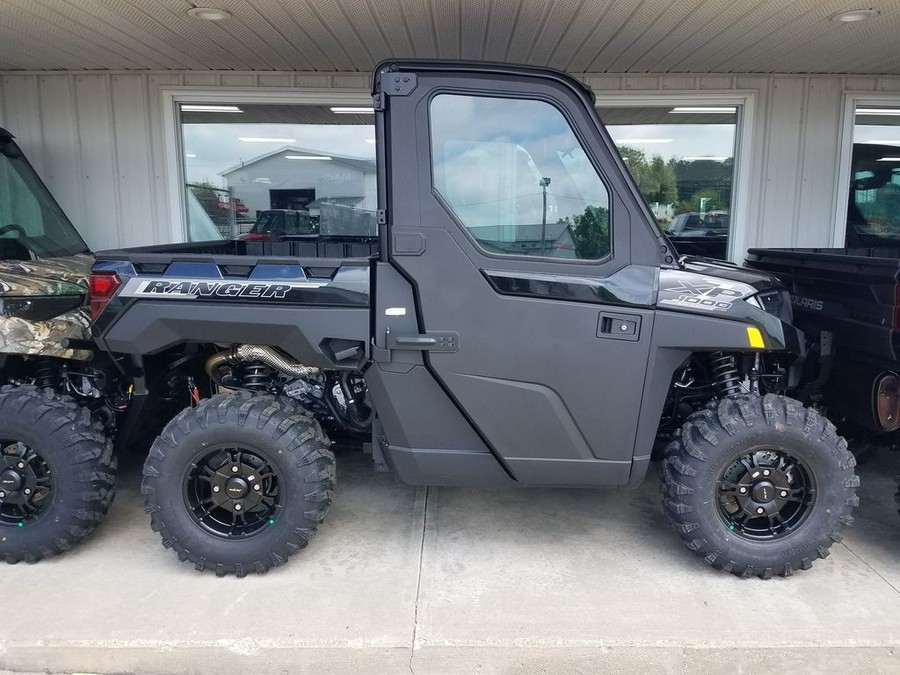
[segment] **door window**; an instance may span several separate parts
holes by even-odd
[[[435,97],[431,104],[431,136],[434,187],[451,211],[484,250],[491,253],[598,260],[611,254],[611,231],[609,193],[560,110],[545,101],[443,94]]]

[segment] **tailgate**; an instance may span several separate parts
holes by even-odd
[[[810,335],[822,330],[833,331],[837,344],[846,350],[857,351],[892,360],[897,358],[897,334],[894,328],[897,299],[897,276],[900,258],[898,249],[750,249],[745,263],[750,267],[772,273],[784,283],[791,293],[796,325]]]

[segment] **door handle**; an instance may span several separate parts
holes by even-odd
[[[437,345],[437,339],[432,337],[405,337],[401,336],[395,338],[394,341],[397,346],[412,347],[426,349]]]
[[[640,337],[641,316],[628,314],[623,314],[602,312],[599,316],[597,333],[597,337],[601,338],[630,341],[639,341]]]
[[[393,335],[388,328],[386,332],[386,345],[388,349],[445,352],[456,352],[459,348],[459,334],[454,331],[430,331],[424,334],[410,335]]]

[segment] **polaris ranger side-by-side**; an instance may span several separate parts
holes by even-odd
[[[196,398],[158,436],[146,460],[142,490],[153,527],[181,559],[219,574],[265,572],[305,546],[327,514],[335,482],[335,460],[324,432],[365,435],[375,463],[414,485],[626,487],[644,480],[656,438],[668,438],[664,459],[665,509],[687,547],[717,568],[746,576],[788,575],[824,556],[850,520],[857,501],[853,458],[829,421],[786,396],[795,380],[804,340],[793,326],[786,291],[770,276],[720,262],[676,259],[598,118],[590,92],[564,73],[524,67],[431,62],[390,62],[377,68],[374,79],[379,183],[378,241],[242,241],[145,248],[99,254],[93,272],[94,337],[101,348],[131,364],[137,401],[147,392],[141,377],[159,362],[200,363],[222,394]]]

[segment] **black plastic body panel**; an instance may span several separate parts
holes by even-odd
[[[335,364],[319,347],[325,339],[343,339],[368,344],[369,313],[367,309],[268,307],[249,304],[236,304],[225,307],[208,303],[181,303],[170,301],[141,301],[135,303],[99,338],[109,351],[136,354],[152,354],[185,342],[236,344],[262,344],[277,347],[306,365],[327,368],[359,368],[363,361],[355,361],[351,364]]]

